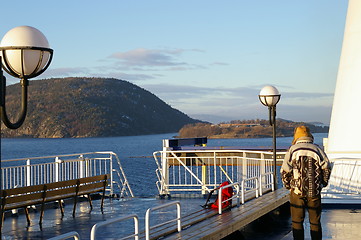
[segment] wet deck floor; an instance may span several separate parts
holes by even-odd
[[[92,226],[97,223],[114,218],[126,216],[132,214],[137,214],[139,218],[139,229],[144,230],[145,214],[147,209],[170,202],[171,200],[151,198],[136,198],[132,199],[105,199],[103,214],[100,209],[100,200],[93,201],[93,209],[91,212],[87,201],[78,203],[76,211],[76,217],[72,218],[72,211],[73,207],[72,202],[66,203],[64,216],[62,219],[60,209],[50,207],[45,210],[42,228],[38,223],[39,221],[40,211],[30,211],[31,225],[27,227],[27,223],[25,214],[20,214],[16,217],[12,216],[6,216],[2,230],[2,239],[48,239],[68,232],[75,231],[79,233],[81,239],[90,239],[90,234]],[[109,227],[105,227],[101,229],[101,234],[110,237],[107,239],[116,239],[125,232],[134,231],[133,221],[125,221],[127,222],[114,224]],[[204,203],[205,199],[182,199],[181,204],[182,214],[185,214],[196,209],[201,209],[200,205]],[[172,210],[170,207],[168,211],[173,211],[175,205]]]
[[[39,212],[31,212],[30,215],[32,222],[28,227],[25,215],[21,214],[17,217],[9,216],[5,218],[1,239],[46,239],[72,231],[78,232],[81,239],[90,239],[90,232],[93,225],[99,222],[131,214],[137,214],[139,218],[139,226],[141,230],[144,229],[144,225],[145,213],[147,209],[163,204],[167,203],[171,200],[164,200],[153,198],[136,198],[131,200],[106,199],[104,203],[104,212],[101,214],[99,201],[93,201],[94,209],[90,212],[87,202],[82,202],[78,205],[75,218],[72,217],[72,203],[67,204],[65,208],[65,214],[62,219],[60,210],[51,208],[46,210],[44,216],[44,221],[41,229],[38,223],[39,219]],[[361,239],[361,209],[334,209],[324,208],[322,217],[323,235],[324,239],[340,239],[344,240],[353,239]],[[281,239],[285,240],[292,239],[290,216],[278,216],[276,214],[252,224],[240,231],[239,239],[250,239],[254,240],[263,239]],[[102,236],[107,236],[106,239],[116,239],[126,232],[133,230],[132,221],[130,221],[102,228],[101,232]],[[182,215],[200,209],[200,205],[204,203],[204,199],[173,199],[181,201]],[[306,239],[310,239],[309,234],[309,225],[306,219],[305,227]]]
[[[361,239],[361,207],[355,208],[341,209],[329,208],[325,207],[322,213],[321,220],[323,231],[323,239],[331,239],[348,240],[352,240]],[[305,225],[305,240],[311,239],[309,232],[310,230],[310,224],[306,220]],[[281,239],[284,240],[289,240],[293,239],[291,232]]]

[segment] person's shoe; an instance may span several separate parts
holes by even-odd
[[[293,236],[294,240],[304,240],[304,230],[302,229],[294,229],[293,227],[292,232],[293,230]]]
[[[311,235],[311,239],[314,240],[322,240],[322,231],[312,231],[311,229],[310,233]]]

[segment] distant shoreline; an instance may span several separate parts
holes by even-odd
[[[201,123],[189,124],[183,127],[179,132],[179,138],[206,137],[212,139],[226,139],[241,138],[245,139],[254,138],[268,138],[273,137],[273,130],[266,120],[248,120],[246,121],[236,121],[229,123],[223,123],[215,125],[208,123]],[[294,122],[281,119],[277,121],[276,136],[279,137],[292,137],[294,133],[294,129],[298,126],[305,125],[309,127],[312,133],[327,133],[330,127],[326,126],[317,126],[313,124],[300,122]]]

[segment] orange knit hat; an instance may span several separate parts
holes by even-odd
[[[298,126],[300,127],[296,127],[294,133],[294,137],[292,143],[293,144],[295,144],[297,140],[301,137],[311,137],[313,140],[313,135],[311,133],[309,128],[305,126]]]

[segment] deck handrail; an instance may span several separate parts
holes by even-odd
[[[240,206],[239,201],[240,185],[237,181],[236,183],[233,183],[220,187],[218,194],[218,213],[221,214],[222,214],[223,207],[222,209],[222,203],[224,203],[228,201],[232,201],[235,197],[237,200],[237,206]],[[229,198],[224,201],[222,201],[223,190],[222,192],[222,190],[227,188],[230,187],[235,187],[236,191],[231,198]]]
[[[38,157],[23,158],[2,160],[1,175],[1,189],[8,189],[16,187],[38,185],[65,180],[78,179],[84,177],[106,174],[110,175],[109,188],[107,191],[113,196],[115,187],[119,188],[120,197],[131,196],[129,197],[134,197],[133,193],[128,182],[118,157],[114,152],[108,151],[97,151],[99,152],[94,152],[67,154]],[[116,175],[113,174],[115,171]]]
[[[263,187],[264,185],[266,189],[268,185],[269,186],[270,186],[272,191],[274,191],[275,190],[274,185],[274,183],[273,172],[268,172],[261,174],[259,177],[259,185],[260,183],[259,195],[262,196],[263,194]],[[262,178],[265,177],[266,177],[269,176],[268,179],[269,179],[269,183],[265,183],[263,186],[262,182],[263,184]]]
[[[60,235],[56,236],[49,239],[47,240],[63,240],[68,239],[73,237],[76,240],[80,240],[80,236],[78,232],[74,231],[73,231]]]
[[[135,214],[125,216],[107,220],[102,222],[100,222],[94,225],[91,230],[91,240],[95,240],[96,239],[96,235],[98,228],[115,223],[123,221],[130,219],[133,219],[134,221],[134,234],[121,238],[118,240],[128,239],[134,237],[135,240],[138,240],[139,238],[139,219],[137,215]]]
[[[211,189],[216,188],[220,182],[228,181],[231,182],[240,182],[244,179],[261,175],[269,172],[273,172],[273,153],[268,151],[252,150],[232,150],[228,149],[224,150],[220,149],[216,150],[204,149],[196,149],[192,150],[166,150],[154,152],[153,154],[157,167],[155,171],[158,179],[156,185],[160,195],[166,195],[178,192],[195,192],[199,191],[203,194],[209,193]],[[282,162],[285,152],[277,152],[278,165]],[[266,177],[267,186],[271,180]]]
[[[150,230],[158,227],[163,226],[169,223],[177,221],[177,229],[179,233],[181,230],[181,206],[179,201],[174,201],[176,202],[173,202],[161,205],[156,207],[150,208],[146,211],[145,220],[145,234],[146,240],[149,240],[150,238]],[[175,205],[176,205],[177,209],[177,216],[176,218],[150,227],[150,213],[153,211],[169,207]]]
[[[245,179],[241,181],[241,201],[243,205],[245,201],[245,194],[247,193],[255,190],[255,195],[257,199],[259,196],[259,178],[261,177],[257,176],[255,177],[253,177]],[[245,183],[251,181],[254,180],[255,182],[255,188],[246,189],[245,187]]]

